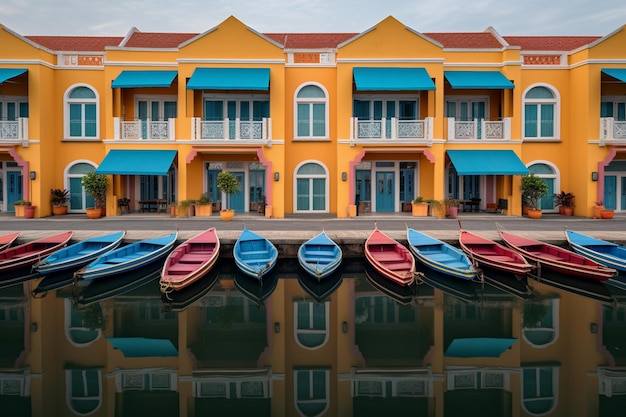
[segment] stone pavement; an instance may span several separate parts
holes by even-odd
[[[282,219],[267,219],[255,213],[237,214],[231,222],[223,222],[217,213],[210,217],[173,218],[165,214],[133,214],[90,220],[83,214],[72,214],[35,219],[16,218],[12,213],[0,213],[0,232],[21,231],[19,242],[68,230],[74,231],[74,241],[101,234],[106,231],[126,230],[128,241],[163,235],[178,229],[182,240],[210,227],[216,227],[221,240],[227,244],[236,240],[244,226],[279,243],[300,243],[324,229],[332,238],[344,243],[362,243],[373,229],[376,222],[379,229],[399,241],[406,240],[406,226],[428,233],[433,237],[452,242],[458,241],[459,224],[465,229],[492,239],[498,239],[497,227],[501,227],[508,231],[551,243],[561,244],[565,242],[564,230],[568,228],[600,238],[621,243],[626,242],[626,214],[616,214],[612,220],[604,220],[554,214],[544,214],[543,219],[535,220],[524,217],[482,213],[460,213],[458,219],[440,219],[433,217],[413,217],[408,213],[377,213],[361,215],[353,218],[339,219],[333,214],[288,215]]]

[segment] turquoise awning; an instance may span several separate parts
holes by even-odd
[[[160,87],[170,87],[177,75],[177,71],[155,70],[136,70],[125,70],[120,73],[112,83],[112,88],[137,88]]]
[[[444,76],[453,89],[513,89],[515,85],[499,71],[444,71]]]
[[[106,338],[112,344],[113,348],[121,351],[125,357],[174,357],[178,356],[178,352],[172,342],[168,339],[155,339],[136,337],[127,337],[123,338]]]
[[[193,73],[187,84],[187,89],[194,90],[238,90],[269,91],[270,72],[270,68],[196,68]]]
[[[529,173],[528,169],[516,154],[511,150],[448,150],[447,152],[456,170],[458,175],[521,175]]]
[[[28,71],[27,69],[11,68],[0,68],[0,84],[12,78],[19,76]]]
[[[357,91],[408,91],[435,90],[435,85],[428,73],[424,68],[391,68],[369,67],[357,67],[353,69],[353,74],[355,85]]]
[[[626,68],[612,68],[608,69],[606,68],[601,70],[602,72],[603,73],[608,75],[621,81],[621,82],[626,83]]]
[[[518,340],[514,338],[460,338],[458,339],[454,339],[448,348],[445,353],[446,357],[468,358],[477,357],[498,357],[512,346]]]
[[[119,175],[167,175],[170,167],[176,155],[177,151],[173,150],[110,150],[102,162],[96,170],[96,173]]]

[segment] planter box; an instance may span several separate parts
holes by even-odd
[[[18,217],[24,217],[24,208],[27,206],[20,205],[16,205],[14,206],[15,212],[15,216]]]
[[[212,216],[212,204],[201,205],[197,204],[195,206],[195,216],[204,217],[208,217]]]
[[[415,204],[412,204],[412,216],[424,217],[428,215],[428,211],[429,205],[428,203],[419,203]]]

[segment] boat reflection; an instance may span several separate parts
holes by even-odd
[[[276,416],[305,415],[335,416],[402,415],[512,415],[581,416],[620,415],[626,391],[626,291],[609,285],[592,297],[567,275],[551,279],[510,280],[485,273],[485,282],[462,283],[422,270],[422,283],[407,288],[389,283],[360,258],[345,258],[340,273],[321,288],[305,283],[296,259],[281,259],[263,284],[239,275],[232,258],[224,257],[204,278],[179,293],[162,294],[158,282],[158,265],[101,285],[78,288],[59,277],[39,277],[0,288],[1,382],[0,401],[11,405],[12,415],[32,416],[105,414],[124,416],[145,414],[190,416],[236,414]],[[566,284],[552,285],[558,279]]]

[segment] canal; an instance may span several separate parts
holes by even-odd
[[[2,414],[14,416],[372,416],[612,416],[621,414],[626,404],[626,291],[605,283],[586,283],[568,275],[520,279],[492,274],[481,283],[461,283],[421,270],[417,284],[406,288],[395,287],[370,270],[361,257],[345,258],[340,271],[321,283],[309,279],[300,270],[294,258],[281,259],[262,286],[239,273],[230,258],[222,258],[206,277],[179,293],[161,294],[158,282],[160,265],[86,286],[77,286],[67,274],[20,280],[0,288],[0,378]]]

